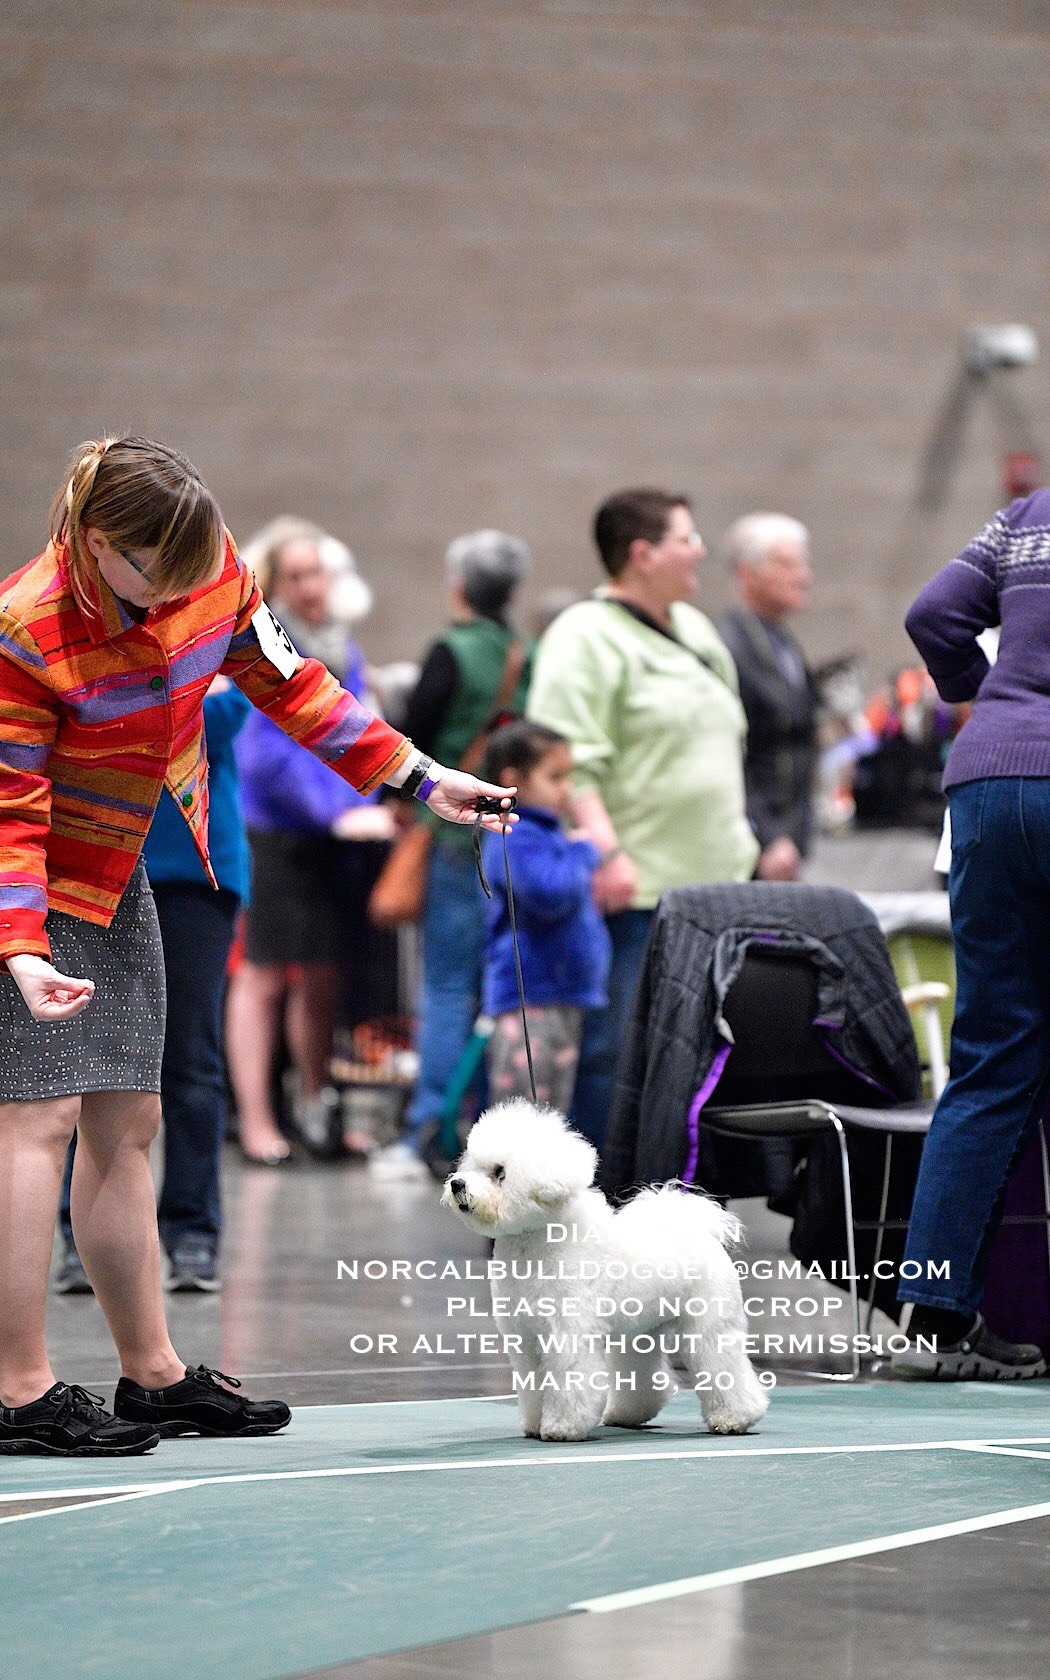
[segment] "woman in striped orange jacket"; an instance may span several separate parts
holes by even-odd
[[[447,821],[472,822],[478,796],[506,793],[459,772],[438,767],[343,690],[318,661],[301,659],[269,612],[227,533],[216,502],[189,461],[161,444],[124,436],[82,445],[52,510],[51,539],[44,553],[0,586],[0,969],[0,1319],[0,1451],[135,1453],[149,1450],[163,1433],[265,1434],[284,1427],[291,1414],[281,1401],[250,1402],[203,1365],[188,1370],[171,1345],[163,1311],[156,1213],[147,1152],[160,1122],[160,1064],[164,1023],[163,965],[155,912],[139,854],[162,789],[175,796],[209,875],[203,697],[217,673],[230,677],[256,706],[363,792],[385,782],[420,798]],[[46,1285],[64,1156],[75,1126],[79,1139],[71,1194],[76,1243],[118,1348],[122,1370],[112,1417],[84,1390],[54,1381],[43,1328]]]

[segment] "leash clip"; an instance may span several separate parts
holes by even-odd
[[[493,893],[484,870],[481,846],[482,820],[485,815],[497,815],[506,819],[517,803],[515,796],[510,796],[510,806],[504,807],[504,796],[479,795],[475,801],[476,815],[472,832],[472,842],[475,860],[481,886],[487,898],[492,899]],[[508,825],[505,820],[502,831],[505,839]]]

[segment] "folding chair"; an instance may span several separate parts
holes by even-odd
[[[690,1112],[690,1128],[702,1127],[715,1136],[734,1139],[811,1138],[819,1132],[835,1134],[841,1166],[852,1336],[849,1375],[821,1371],[809,1373],[827,1380],[855,1380],[861,1375],[861,1321],[855,1238],[858,1231],[876,1232],[876,1257],[881,1257],[884,1232],[907,1222],[886,1220],[890,1178],[889,1164],[884,1170],[879,1219],[859,1222],[854,1218],[854,1201],[846,1134],[847,1126],[883,1136],[890,1143],[894,1134],[923,1134],[928,1128],[934,1105],[927,1102],[877,1107],[875,1094],[837,1063],[813,1026],[816,1009],[816,978],[810,962],[796,954],[781,954],[773,948],[749,950],[741,973],[725,1001],[724,1014],[734,1038],[733,1048],[717,1090],[717,1106],[703,1108],[696,1100]],[[876,1280],[873,1273],[866,1323],[870,1326]]]
[[[733,1139],[810,1138],[819,1132],[835,1134],[841,1166],[852,1335],[852,1349],[849,1374],[815,1371],[805,1373],[832,1381],[854,1381],[861,1375],[861,1310],[857,1278],[856,1233],[875,1232],[875,1250],[863,1328],[870,1331],[877,1281],[876,1270],[888,1231],[906,1231],[908,1220],[887,1218],[894,1137],[926,1135],[936,1103],[932,1100],[879,1108],[857,1098],[868,1096],[858,1079],[850,1087],[814,1027],[815,976],[807,960],[796,955],[782,955],[771,949],[749,951],[740,976],[726,999],[724,1013],[735,1043],[717,1090],[718,1105],[707,1109],[695,1101],[689,1117],[691,1130],[701,1125],[714,1135]],[[847,1139],[849,1128],[885,1139],[879,1212],[876,1220],[856,1220]],[[1044,1224],[1050,1264],[1050,1159],[1044,1127],[1039,1127],[1044,1197],[1043,1214],[1006,1216],[1005,1224]],[[941,983],[918,983],[911,998],[912,1010],[938,1010]],[[946,1077],[942,1046],[940,1067],[934,1075],[935,1095],[939,1095]],[[805,1088],[820,1094],[801,1096]]]

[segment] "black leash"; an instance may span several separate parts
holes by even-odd
[[[507,843],[509,813],[517,802],[512,797],[509,808],[504,808],[502,798],[483,796],[476,800],[477,816],[473,825],[472,840],[475,860],[481,885],[487,898],[492,899],[493,893],[484,871],[481,845],[482,819],[486,814],[496,814],[502,818],[502,836],[508,908],[524,1038],[532,1097],[534,1102],[538,1101],[526,1008],[523,977],[517,933],[515,907]]]

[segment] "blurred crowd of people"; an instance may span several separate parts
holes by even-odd
[[[446,553],[448,624],[418,662],[371,670],[356,637],[373,599],[349,549],[310,520],[281,516],[250,540],[243,553],[288,638],[437,760],[517,790],[521,821],[508,842],[533,1068],[539,1092],[600,1147],[621,1043],[655,907],[663,891],[682,884],[799,879],[818,824],[831,829],[851,820],[939,822],[941,761],[960,719],[937,699],[923,673],[901,672],[890,690],[866,701],[854,659],[813,670],[792,627],[811,587],[811,536],[797,518],[752,512],[731,526],[718,546],[734,580],[735,604],[715,622],[703,613],[705,548],[687,495],[646,486],[609,496],[592,522],[599,582],[585,599],[561,590],[545,598],[528,630],[517,627],[514,600],[531,564],[525,541],[494,529],[458,536]],[[364,1157],[376,1179],[426,1178],[454,1152],[457,1121],[493,1095],[528,1095],[530,1062],[521,1023],[502,840],[486,835],[482,858],[493,896],[485,899],[468,828],[439,824],[395,796],[361,796],[218,677],[204,705],[211,788],[211,854],[220,891],[210,886],[170,795],[164,794],[144,851],[162,930],[169,1008],[162,1092],[166,1139],[159,1219],[174,1289],[219,1288],[220,1161],[227,1134],[252,1166],[281,1168],[304,1150],[319,1158]],[[389,1052],[375,1081],[395,1072],[409,1093],[399,1137],[379,1145],[332,1073],[379,1040]],[[61,1290],[89,1288],[74,1247],[66,1200]],[[399,1040],[397,1018],[409,1014],[415,1036]]]

